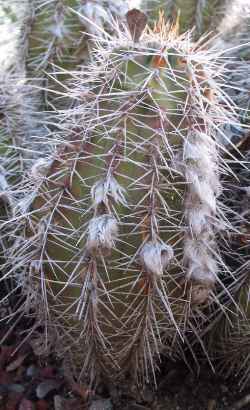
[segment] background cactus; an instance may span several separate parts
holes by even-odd
[[[193,37],[199,38],[204,33],[217,31],[218,23],[225,14],[227,7],[231,5],[231,1],[223,0],[146,0],[141,4],[151,17],[152,21],[156,19],[160,10],[164,11],[166,17],[170,19],[175,19],[178,14],[179,16],[179,22],[180,32],[183,33],[189,30],[194,29]]]
[[[1,60],[1,83],[6,84],[7,72],[10,79],[10,70],[12,74],[11,83],[18,93],[17,98],[21,104],[23,115],[18,124],[18,130],[19,136],[23,132],[22,140],[19,137],[19,146],[26,159],[24,164],[29,164],[28,159],[33,159],[39,156],[39,152],[46,151],[46,144],[41,143],[42,135],[45,141],[48,134],[50,135],[50,122],[45,111],[62,109],[66,103],[66,99],[64,82],[67,77],[67,70],[75,70],[79,64],[85,62],[89,57],[89,51],[91,47],[91,38],[95,36],[97,31],[101,33],[104,29],[112,33],[113,19],[123,18],[128,8],[127,1],[100,0],[96,1],[70,0],[54,0],[50,1],[38,0],[9,0],[8,5],[0,3],[0,18],[4,15],[8,22],[0,27],[1,33],[8,46],[7,58]],[[57,68],[60,64],[60,78]],[[5,50],[2,46],[3,56]]]
[[[227,315],[218,315],[216,319],[218,324],[210,336],[210,340],[212,348],[210,353],[218,359],[224,375],[237,376],[243,389],[249,382],[249,271],[249,243],[250,239],[249,220],[249,128],[250,121],[249,112],[250,101],[249,96],[249,55],[250,49],[248,41],[249,37],[250,5],[244,1],[233,4],[231,9],[222,21],[219,29],[221,36],[215,40],[215,48],[228,50],[225,55],[229,57],[226,91],[235,107],[240,123],[237,125],[228,123],[224,130],[229,140],[236,144],[229,149],[233,157],[230,163],[231,173],[224,178],[225,194],[224,200],[228,210],[228,217],[234,226],[234,234],[227,239],[232,250],[228,261],[233,268],[235,280],[227,285],[227,289],[233,297],[234,303],[230,302],[225,293],[221,295],[221,300],[226,310]],[[233,11],[233,17],[229,18]]]
[[[227,63],[227,84],[226,91],[235,105],[236,110],[238,110],[238,115],[240,119],[240,128],[234,127],[229,125],[226,131],[231,140],[237,145],[245,139],[249,131],[249,122],[250,124],[249,111],[250,104],[249,95],[250,86],[249,79],[249,61],[250,57],[249,36],[250,12],[250,7],[248,3],[243,0],[231,4],[228,12],[225,16],[218,28],[220,35],[214,40],[213,45],[217,50],[225,50],[225,57],[229,60]],[[245,147],[243,154],[245,156],[246,149]]]
[[[232,250],[229,262],[234,269],[234,280],[228,283],[227,290],[233,297],[233,301],[229,299],[225,292],[221,295],[221,300],[226,311],[225,315],[218,314],[217,319],[217,324],[209,337],[210,341],[211,354],[218,360],[218,369],[222,371],[224,376],[237,376],[241,389],[249,385],[250,376],[249,371],[250,356],[249,345],[250,340],[249,335],[250,324],[249,319],[249,248],[250,241],[249,198],[249,134],[244,137],[243,131],[242,140],[239,144],[238,156],[244,155],[242,163],[237,165],[233,162],[231,166],[234,174],[237,178],[228,177],[224,183],[228,191],[226,198],[229,212],[228,216],[233,223],[235,231],[229,238],[230,246]]]
[[[20,298],[16,298],[15,296],[20,287],[13,279],[10,274],[12,263],[9,259],[9,250],[15,241],[17,232],[7,223],[13,218],[13,209],[15,201],[15,196],[18,190],[18,184],[22,180],[23,164],[23,159],[22,155],[18,149],[18,138],[22,136],[22,129],[18,128],[21,118],[22,106],[16,92],[17,88],[14,79],[10,75],[8,84],[8,88],[2,83],[0,89],[0,220],[1,228],[0,251],[0,331],[3,337],[3,331],[5,332],[7,326],[10,331],[20,306]],[[21,309],[22,313],[23,316],[23,309]]]
[[[42,0],[29,0],[29,12],[23,22],[23,46],[21,50],[25,52],[26,75],[33,87],[40,89],[39,98],[33,111],[36,122],[40,124],[40,135],[47,135],[49,127],[45,110],[57,110],[65,106],[67,90],[64,86],[68,71],[76,70],[79,65],[88,60],[91,47],[91,38],[101,34],[104,29],[112,33],[113,19],[118,19],[126,13],[128,6],[126,1],[101,0],[97,1],[69,0],[54,0],[49,2]],[[37,136],[37,130],[32,132]],[[60,75],[58,75],[59,68],[60,66]]]
[[[72,108],[57,115],[52,143],[58,147],[52,158],[35,163],[31,172],[32,179],[22,185],[31,187],[29,211],[14,218],[22,223],[23,231],[23,244],[18,240],[11,252],[16,278],[27,293],[27,299],[42,324],[48,326],[45,340],[48,344],[56,342],[56,350],[63,354],[73,355],[78,372],[93,382],[99,374],[106,374],[109,379],[129,373],[140,383],[145,383],[157,367],[160,352],[164,349],[171,355],[178,354],[188,331],[199,334],[198,324],[205,315],[202,308],[217,302],[216,292],[223,286],[220,276],[231,275],[220,254],[215,237],[222,225],[230,230],[230,224],[225,220],[218,200],[221,190],[219,178],[221,170],[225,171],[225,163],[221,161],[218,134],[221,128],[232,116],[219,85],[223,71],[219,61],[220,53],[205,51],[190,43],[190,34],[178,36],[175,26],[169,27],[161,17],[154,30],[145,27],[146,17],[136,9],[127,14],[129,31],[125,26],[114,25],[115,32],[111,38],[108,33],[97,40],[92,62],[78,72],[73,72]]]

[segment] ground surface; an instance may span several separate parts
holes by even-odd
[[[225,410],[250,409],[250,388],[241,392],[236,380],[225,381],[222,376],[215,375],[207,365],[202,366],[198,375],[192,374],[182,363],[167,363],[163,365],[162,372],[158,379],[158,386],[157,391],[151,386],[137,392],[118,388],[114,386],[108,389],[101,384],[95,391],[90,391],[87,386],[76,383],[62,368],[62,364],[53,357],[47,357],[39,354],[39,347],[32,337],[25,340],[24,335],[19,331],[10,333],[8,338],[2,339],[0,350],[0,410],[83,410],[87,409],[94,410]],[[6,328],[0,332],[0,336],[6,334]]]

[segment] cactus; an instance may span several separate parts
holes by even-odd
[[[229,263],[234,269],[234,279],[227,282],[226,291],[222,292],[220,299],[224,309],[224,314],[217,312],[216,322],[213,330],[208,336],[210,354],[216,358],[218,370],[226,377],[232,376],[238,378],[240,387],[244,388],[249,385],[250,379],[249,367],[250,361],[250,352],[249,348],[250,336],[249,285],[249,257],[250,243],[249,192],[249,134],[245,141],[240,141],[239,145],[238,156],[245,154],[243,161],[237,164],[233,162],[231,166],[234,179],[231,174],[226,177],[224,184],[228,192],[225,199],[228,209],[228,216],[232,222],[234,227],[234,231],[233,235],[229,237],[229,244],[231,249],[231,253]],[[234,299],[227,297],[230,293]]]
[[[21,221],[20,231],[26,222],[22,247],[19,239],[10,251],[10,260],[4,265],[10,269],[9,278],[22,285],[27,295],[27,300],[42,324],[48,324],[47,337],[54,337],[59,353],[73,356],[73,361],[79,364],[81,374],[93,381],[98,374],[105,374],[111,379],[116,375],[124,376],[127,371],[135,376],[138,383],[144,383],[155,371],[159,362],[159,354],[163,351],[172,356],[181,353],[188,333],[193,332],[200,340],[198,320],[207,313],[206,308],[214,302],[232,310],[231,328],[223,317],[224,332],[220,349],[225,364],[230,357],[231,370],[235,371],[240,356],[248,364],[248,322],[229,297],[226,303],[216,295],[225,271],[216,240],[216,234],[223,217],[217,198],[221,191],[219,176],[222,165],[217,137],[218,128],[229,120],[230,113],[226,114],[221,103],[224,97],[214,79],[219,64],[215,61],[216,55],[189,44],[188,35],[178,37],[160,22],[153,31],[148,29],[140,36],[146,18],[135,13],[128,21],[132,39],[117,26],[117,38],[112,39],[104,33],[90,66],[72,72],[73,92],[69,96],[70,82],[65,82],[67,99],[73,96],[73,108],[58,115],[53,125],[54,137],[50,145],[58,147],[52,158],[39,160],[34,165],[28,182],[35,191],[19,202],[19,207],[27,213],[11,219],[11,224]],[[245,297],[247,278],[245,271],[232,292],[238,301]],[[16,134],[24,131],[23,123],[19,129],[20,114],[18,118],[10,118]],[[244,354],[235,349],[242,335],[246,348]],[[2,153],[8,166],[6,147],[9,143],[9,134]],[[244,287],[239,296],[236,290],[241,282]],[[17,112],[12,100],[7,109]],[[27,189],[25,180],[17,190]],[[53,109],[58,105],[54,103],[47,106]],[[71,77],[70,66],[66,77]],[[10,261],[17,265],[9,268]],[[232,290],[228,286],[224,295]],[[240,302],[243,313],[246,307]],[[53,101],[53,95],[46,100]]]
[[[22,24],[22,34],[20,52],[20,58],[25,66],[27,83],[38,91],[34,103],[34,107],[30,116],[36,128],[31,127],[27,137],[28,142],[35,136],[47,136],[50,125],[47,120],[46,111],[62,109],[67,105],[67,89],[65,85],[68,71],[76,70],[79,65],[88,61],[92,42],[91,40],[105,28],[111,32],[113,20],[118,19],[120,15],[124,15],[128,9],[126,1],[102,0],[95,1],[89,0],[54,0],[50,1],[38,0],[28,0],[26,8],[27,12]],[[39,150],[45,151],[45,146],[39,145]],[[60,76],[58,71],[60,66]]]
[[[13,217],[13,208],[16,189],[21,178],[23,167],[23,159],[21,154],[17,148],[23,130],[20,126],[22,113],[22,106],[19,98],[20,94],[18,88],[12,75],[7,77],[8,83],[8,87],[6,87],[6,80],[3,75],[0,90],[0,218],[1,224],[0,257],[0,278],[1,282],[0,301],[0,329],[4,323],[12,318],[13,314],[11,305],[15,302],[13,296],[17,288],[9,274],[9,271],[11,263],[8,259],[9,249],[13,244],[15,236],[15,232],[7,222]]]
[[[250,74],[249,65],[250,54],[249,39],[250,7],[249,2],[243,0],[242,2],[234,2],[218,28],[220,35],[214,42],[213,46],[217,49],[226,50],[225,56],[229,59],[228,65],[228,72],[227,76],[228,80],[228,84],[226,91],[238,111],[238,115],[240,119],[240,127],[228,126],[226,131],[228,136],[237,146],[245,140],[249,131],[250,117],[250,102],[249,93],[250,89],[249,74]]]
[[[0,278],[1,282],[0,301],[0,328],[7,325],[10,329],[11,318],[13,317],[12,309],[14,303],[16,308],[18,308],[13,296],[16,290],[16,285],[8,274],[10,269],[11,262],[8,259],[9,249],[13,244],[16,233],[7,223],[12,217],[16,191],[18,184],[21,180],[25,162],[21,147],[27,131],[27,124],[24,120],[26,112],[30,107],[27,100],[25,106],[24,99],[25,90],[23,76],[23,65],[19,58],[20,21],[23,17],[25,8],[23,7],[25,2],[18,2],[19,7],[15,8],[17,1],[1,2],[0,7],[0,30],[1,42],[0,73],[0,217],[1,227],[0,254]]]
[[[235,39],[232,31],[238,32],[238,17],[232,30],[224,21],[218,31],[224,31],[213,44],[217,50],[206,51],[197,44],[191,44],[191,33],[177,36],[177,25],[182,33],[196,23],[195,38],[216,23],[217,3],[222,8],[223,2],[172,2],[171,14],[180,14],[178,25],[166,24],[161,13],[159,22],[145,29],[146,16],[134,10],[127,14],[128,27],[112,19],[112,15],[122,14],[111,0],[105,12],[106,2],[52,1],[31,1],[33,13],[25,21],[15,75],[2,80],[0,105],[1,163],[0,173],[1,207],[1,266],[9,298],[19,286],[26,297],[25,308],[36,317],[36,325],[45,327],[44,347],[71,359],[76,375],[92,383],[104,374],[110,382],[121,380],[127,376],[139,385],[147,382],[152,374],[155,383],[161,352],[173,358],[185,355],[187,348],[195,355],[194,343],[199,343],[210,361],[209,353],[218,357],[224,375],[238,373],[243,388],[249,383],[249,223],[247,215],[249,204],[249,152],[242,166],[242,156],[235,161],[243,144],[247,144],[249,125],[249,45],[238,47],[239,39],[246,42],[248,34],[247,28]],[[40,156],[24,179],[20,181],[28,157]],[[240,57],[241,61],[231,61],[224,69],[223,55]],[[238,240],[230,242],[231,255],[222,255],[231,235]],[[224,190],[227,196],[226,205],[221,203],[221,173]],[[223,243],[218,245],[220,228],[226,232]],[[229,165],[221,152],[231,150]],[[234,117],[233,111],[241,118],[241,128]],[[239,178],[237,196],[231,195]],[[240,142],[231,134],[236,131],[241,137]],[[231,276],[230,268],[240,265]],[[14,244],[9,236],[18,236]],[[15,208],[15,198],[21,199]],[[238,247],[239,231],[242,243]],[[23,313],[19,304],[17,314]],[[212,346],[205,347],[212,338]],[[93,54],[89,60],[90,47]],[[4,293],[2,303],[7,301]]]
[[[250,335],[249,295],[249,264],[246,261],[237,277],[237,286],[234,287],[234,294],[238,304],[237,306],[229,306],[230,311],[227,318],[219,322],[220,331],[219,334],[218,341],[214,347],[215,353],[219,361],[219,370],[223,372],[224,376],[233,376],[238,378],[241,389],[249,386],[250,378],[249,366],[250,362],[250,351],[249,347]],[[249,233],[248,235],[248,246],[249,244]]]
[[[170,355],[178,354],[190,328],[198,335],[198,321],[202,316],[203,307],[217,301],[216,292],[222,285],[220,274],[229,274],[217,247],[216,234],[224,222],[222,209],[218,200],[221,190],[219,177],[222,166],[217,136],[222,125],[230,120],[231,114],[220,101],[226,101],[216,79],[224,70],[216,59],[221,54],[202,50],[191,44],[189,34],[178,36],[174,25],[170,27],[161,16],[153,31],[147,26],[145,14],[133,9],[127,15],[128,28],[116,25],[114,38],[107,34],[98,39],[93,60],[88,66],[73,74],[72,107],[56,118],[53,144],[58,146],[52,158],[40,160],[33,165],[27,185],[32,190],[25,204],[26,211],[13,220],[22,222],[23,236],[12,248],[10,257],[14,264],[11,272],[26,292],[28,303],[42,325],[46,324],[46,342],[60,354],[72,356],[78,374],[92,382],[102,373],[111,381],[128,374],[139,384],[146,382],[155,372],[159,363],[159,355],[164,349]]]
[[[165,341],[172,345],[176,337],[184,337],[186,321],[195,306],[208,303],[213,299],[218,276],[218,266],[221,262],[217,249],[215,235],[221,216],[216,199],[220,193],[218,151],[215,138],[217,127],[228,119],[218,101],[220,90],[212,77],[216,76],[214,55],[191,47],[186,36],[179,37],[160,20],[153,33],[149,28],[140,39],[145,19],[141,13],[133,11],[127,18],[132,36],[119,30],[115,39],[105,38],[96,53],[95,60],[87,69],[86,78],[78,73],[78,85],[72,94],[78,103],[63,116],[62,139],[67,141],[55,153],[47,174],[43,177],[44,163],[35,164],[32,171],[35,185],[40,181],[36,196],[27,215],[24,244],[12,250],[17,269],[25,265],[24,283],[33,300],[39,300],[37,309],[47,323],[54,328],[56,339],[80,355],[83,372],[93,380],[97,373],[116,374],[128,371],[147,379],[150,372],[154,373],[158,355]]]
[[[230,2],[224,0],[146,0],[142,3],[144,8],[150,15],[153,22],[160,10],[163,10],[166,16],[172,20],[175,16],[179,15],[179,22],[180,32],[183,33],[195,27],[195,37],[198,39],[203,34],[210,31],[216,31],[218,22],[221,20],[221,16],[225,14],[226,4]]]
[[[241,267],[235,272],[236,280],[227,287],[227,292],[231,292],[234,298],[234,302],[230,301],[225,293],[221,299],[225,311],[224,314],[220,313],[216,319],[216,324],[208,339],[210,343],[210,353],[216,360],[216,367],[218,372],[222,373],[224,378],[232,377],[236,377],[241,389],[249,386],[250,378],[249,366],[250,362],[250,352],[249,348],[250,334],[249,296],[249,244],[250,240],[249,229],[249,222],[247,223],[248,229],[242,236],[244,245],[244,248],[248,247],[248,255],[247,260],[243,261]],[[239,259],[239,250],[238,254],[235,252],[238,259],[242,260],[242,254]]]
[[[48,99],[44,87],[52,89],[57,92],[50,93],[50,103],[57,106],[58,94],[62,98],[63,83],[62,79],[66,77],[65,73],[60,76],[60,82],[55,78],[51,81],[51,71],[55,71],[53,64],[60,64],[63,69],[76,67],[83,58],[82,53],[86,58],[90,35],[84,34],[79,35],[80,31],[87,31],[91,27],[91,35],[96,34],[93,28],[102,30],[101,26],[111,29],[112,17],[116,18],[119,13],[125,13],[127,6],[126,2],[116,2],[106,0],[97,2],[71,0],[73,1],[54,0],[48,2],[41,0],[10,0],[8,4],[0,4],[0,10],[1,24],[0,28],[2,37],[8,41],[8,53],[1,43],[1,49],[4,59],[1,58],[0,89],[0,127],[1,223],[4,227],[1,232],[1,248],[2,288],[6,282],[5,274],[9,269],[8,250],[11,246],[11,239],[18,233],[6,227],[7,220],[12,218],[16,199],[22,197],[22,188],[16,188],[17,183],[21,181],[25,169],[29,169],[34,159],[47,152],[46,137],[50,130],[50,124],[44,110],[48,107]],[[20,200],[20,206],[25,208],[27,200]],[[76,11],[83,11],[84,15],[79,17]],[[8,287],[10,294],[12,287]],[[2,300],[6,295],[2,294]]]
[[[234,228],[234,234],[226,239],[231,249],[231,255],[227,258],[234,271],[234,280],[229,281],[226,287],[227,293],[222,291],[221,302],[226,314],[218,314],[216,318],[216,325],[209,337],[211,354],[218,359],[219,368],[224,375],[237,376],[242,389],[250,383],[249,365],[250,353],[249,348],[250,336],[249,295],[249,245],[250,241],[249,220],[249,136],[250,115],[249,82],[249,59],[250,53],[249,36],[250,7],[248,2],[235,2],[219,26],[220,36],[215,40],[214,44],[217,49],[227,49],[225,55],[229,56],[226,92],[235,106],[239,121],[238,127],[233,124],[227,124],[224,130],[228,140],[234,144],[229,148],[232,153],[239,161],[230,161],[230,174],[224,177],[225,193],[224,201],[228,210],[228,218],[232,221]],[[233,300],[228,298],[229,293],[233,296]]]

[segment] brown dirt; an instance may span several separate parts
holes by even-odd
[[[225,380],[222,375],[216,375],[208,364],[202,365],[198,374],[193,374],[183,363],[163,362],[161,372],[158,376],[157,389],[151,384],[144,389],[130,389],[125,384],[116,386],[105,386],[102,382],[93,392],[86,386],[75,382],[63,370],[60,362],[53,357],[39,356],[34,348],[34,341],[32,337],[24,342],[24,337],[20,328],[12,332],[4,343],[0,344],[0,410],[92,410],[237,410],[241,409],[250,410],[250,386],[243,391],[240,390],[237,379]],[[0,339],[10,330],[3,327],[0,331]]]

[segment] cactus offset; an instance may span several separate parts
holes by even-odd
[[[145,14],[133,9],[127,15],[129,29],[117,27],[113,39],[108,34],[97,41],[93,62],[79,72],[74,72],[73,107],[60,115],[55,137],[58,147],[44,176],[44,163],[33,166],[33,199],[30,211],[21,217],[27,219],[22,247],[19,241],[11,253],[17,269],[24,267],[23,284],[42,323],[46,322],[52,335],[52,328],[61,353],[69,351],[81,373],[93,381],[98,374],[106,374],[109,379],[128,373],[134,375],[138,383],[145,383],[157,367],[160,352],[166,344],[171,355],[176,353],[175,345],[184,339],[189,320],[198,308],[216,301],[216,285],[221,286],[218,272],[224,269],[216,244],[216,233],[224,220],[217,198],[221,190],[219,176],[221,166],[216,135],[218,128],[230,118],[220,102],[221,92],[216,80],[219,70],[215,54],[204,51],[191,44],[189,34],[178,37],[175,26],[169,27],[161,17],[154,30],[144,27],[146,23]]]

